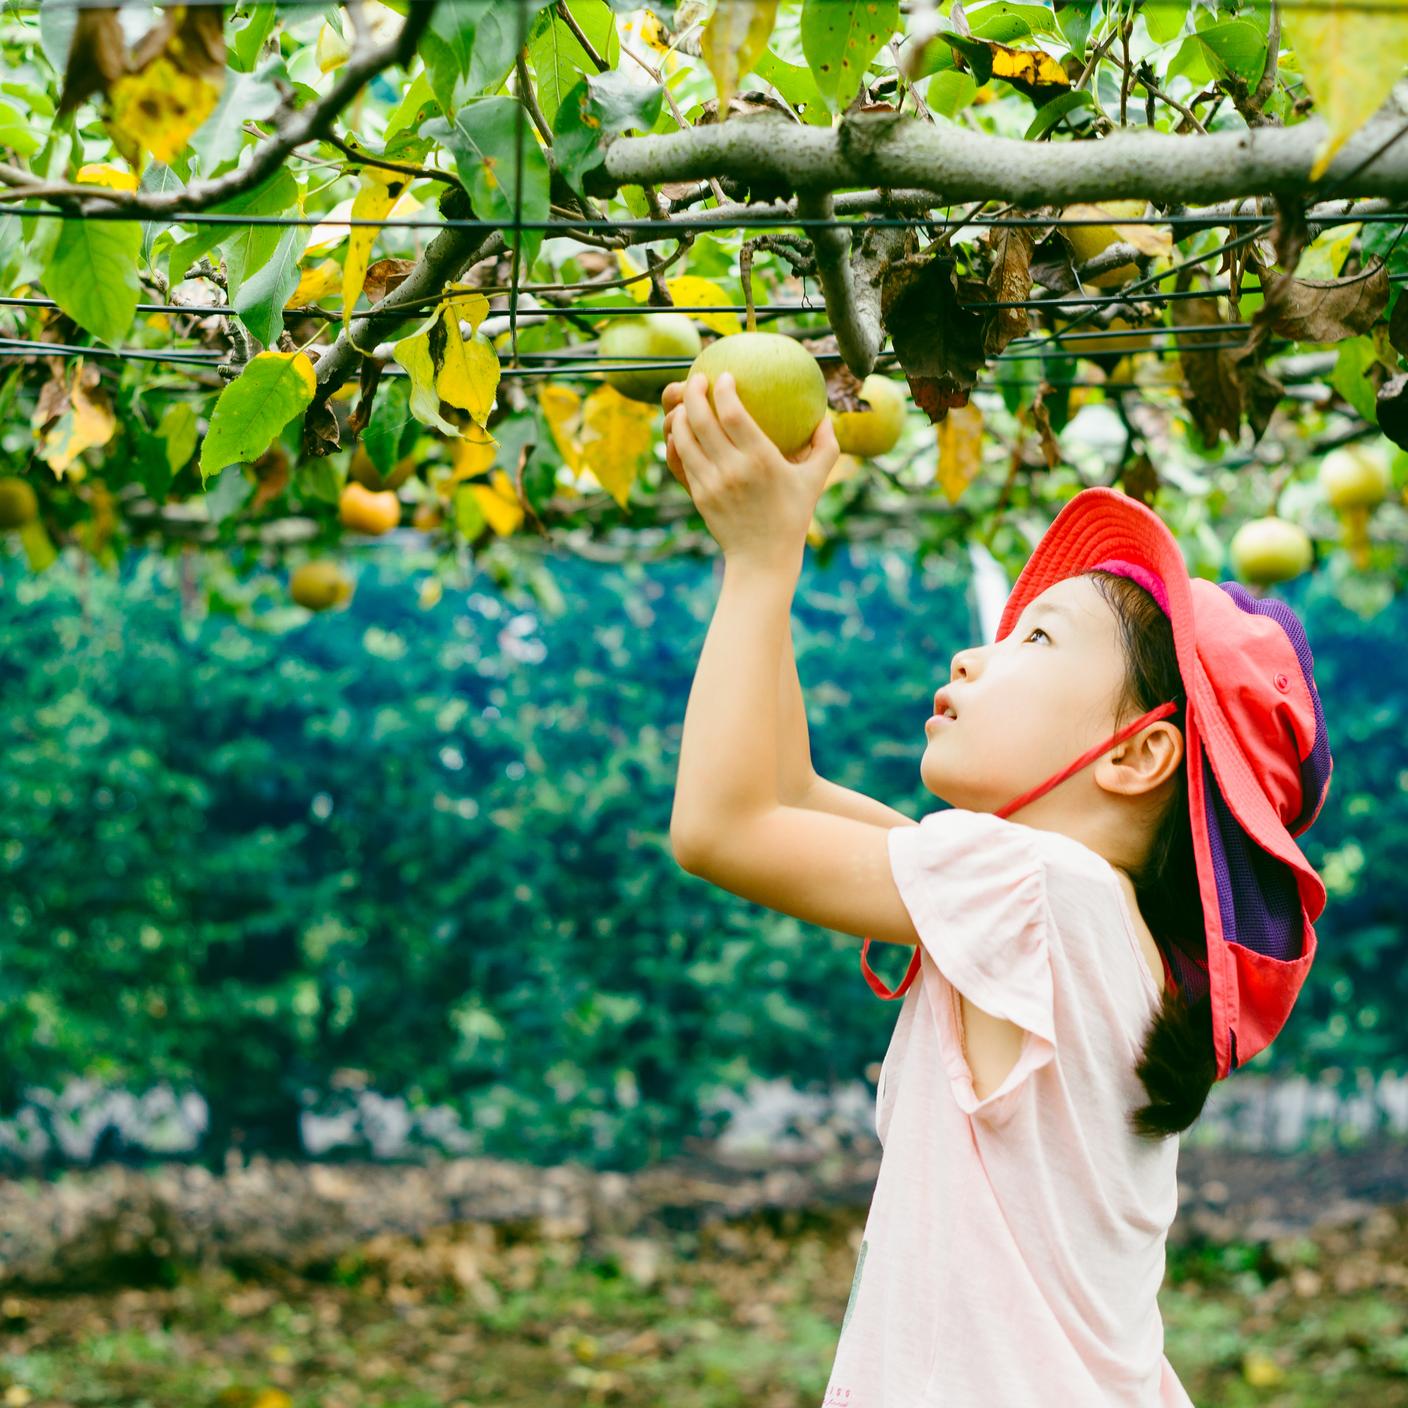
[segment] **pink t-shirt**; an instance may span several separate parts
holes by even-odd
[[[1165,1237],[1176,1213],[1178,1138],[1144,1141],[1127,1128],[1126,1115],[1146,1098],[1133,1068],[1159,998],[1114,870],[1102,857],[1071,837],[954,807],[888,831],[894,879],[922,942],[920,971],[901,1003],[879,1081],[876,1128],[884,1150],[823,1408],[1027,1408],[1048,1403],[1077,1408],[1193,1408],[1165,1355],[1157,1296],[1165,1274]],[[1018,1060],[999,1088],[978,1100],[961,1046],[958,994],[1025,1029]]]

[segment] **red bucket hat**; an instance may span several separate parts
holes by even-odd
[[[1170,619],[1187,704],[1183,723],[1190,818],[1207,945],[1206,964],[1173,949],[1171,975],[1190,1002],[1210,994],[1217,1081],[1270,1045],[1288,1018],[1316,952],[1314,925],[1326,902],[1325,885],[1293,840],[1313,823],[1327,797],[1333,764],[1303,624],[1283,601],[1254,595],[1238,583],[1190,578],[1180,547],[1161,519],[1141,502],[1110,488],[1084,489],[1062,508],[1019,575],[1003,610],[996,639],[1006,638],[1028,603],[1058,581],[1099,568],[1133,578],[1150,591]],[[1061,771],[995,813],[1007,817],[1151,722],[1178,712],[1178,701],[1166,701],[1082,755]],[[891,992],[872,971],[866,959],[867,938],[861,954],[862,971],[878,997],[902,996],[920,970],[918,948],[899,987]]]

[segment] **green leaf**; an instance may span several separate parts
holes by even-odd
[[[158,424],[156,435],[164,447],[167,465],[172,476],[179,472],[189,461],[195,450],[198,437],[197,419],[194,408],[188,401],[177,401],[169,405]]]
[[[0,147],[6,147],[23,156],[31,156],[41,148],[42,142],[39,136],[34,132],[32,119],[28,119],[7,102],[0,102]]]
[[[272,256],[257,272],[246,277],[231,300],[236,312],[249,330],[266,348],[275,345],[284,328],[283,308],[299,282],[299,265],[312,231],[306,226],[289,226],[279,230],[280,237]]]
[[[1376,390],[1373,382],[1366,375],[1376,362],[1376,350],[1371,336],[1362,336],[1343,342],[1340,346],[1335,367],[1330,378],[1331,383],[1360,415],[1371,424],[1378,425]]]
[[[472,58],[477,17],[476,9],[451,3],[437,6],[427,29],[419,42],[419,50],[424,60],[430,87],[442,109],[449,116],[455,108],[455,93],[460,81],[467,76]]]
[[[797,110],[805,122],[815,125],[831,126],[831,116],[825,101],[808,67],[785,62],[769,49],[753,64],[753,71],[757,76],[773,86],[783,98]]]
[[[1013,32],[1017,38],[1040,33],[1060,40],[1063,35],[1054,12],[1046,6],[1035,4],[1011,3],[1006,0],[965,10],[972,34],[1008,43],[1004,34],[998,29],[1010,27],[1014,22],[1021,27]]]
[[[263,45],[272,31],[277,19],[276,7],[272,4],[256,4],[244,15],[233,18],[230,22],[230,48],[235,60],[232,66],[246,72],[252,70],[257,62]]]
[[[1089,90],[1081,89],[1059,94],[1041,107],[1025,133],[1025,140],[1036,140],[1069,113],[1080,107],[1095,108],[1096,102]]]
[[[213,487],[206,490],[204,502],[211,522],[219,523],[239,510],[253,493],[254,484],[239,464],[229,466],[215,476]]]
[[[40,45],[46,58],[60,77],[65,74],[69,49],[79,15],[78,7],[63,0],[43,0],[39,13],[39,33]]]
[[[1237,78],[1253,89],[1260,79],[1267,60],[1267,45],[1265,37],[1249,22],[1233,20],[1210,26],[1197,32],[1195,37],[1205,52],[1208,64],[1215,77],[1220,79]]]
[[[1141,13],[1152,42],[1162,45],[1171,41],[1182,33],[1188,15],[1190,0],[1146,0]]]
[[[1055,12],[1058,25],[1074,53],[1083,58],[1090,31],[1098,16],[1100,7],[1089,0],[1055,0]]]
[[[254,74],[228,71],[220,99],[214,109],[190,139],[190,147],[199,156],[202,174],[212,175],[237,158],[246,141],[255,141],[242,130],[245,122],[267,119],[278,109],[281,99],[273,80],[283,72],[282,60],[275,58],[267,62]]]
[[[867,66],[900,25],[898,0],[804,0],[801,18],[801,40],[804,54],[820,91],[833,110],[844,110],[859,92]]]
[[[608,141],[634,127],[648,131],[659,116],[664,90],[657,85],[637,83],[630,73],[612,72],[580,80],[565,96],[553,124],[553,151],[562,176],[574,190],[583,195],[583,176],[603,163]]]
[[[926,103],[930,110],[951,120],[976,97],[977,84],[971,73],[955,68],[935,73],[929,84],[926,94]]]
[[[554,10],[547,11],[540,19],[529,42],[530,57],[537,80],[537,96],[545,118],[551,125],[563,97],[582,75],[598,71],[572,32]],[[612,68],[619,62],[620,53],[614,16],[603,0],[571,0],[569,10],[598,55]]]
[[[407,378],[387,378],[374,403],[371,419],[362,433],[361,441],[375,467],[384,477],[390,475],[396,464],[412,451],[421,426],[409,409],[409,382]]]
[[[66,219],[42,279],[46,293],[81,327],[110,346],[118,346],[133,324],[139,295],[138,268],[142,231],[137,221]]]
[[[469,100],[456,114],[452,125],[439,118],[425,124],[425,134],[443,143],[454,158],[460,183],[464,186],[476,214],[482,219],[514,220],[516,205],[521,205],[518,217],[525,221],[546,221],[549,214],[549,169],[528,116],[519,101],[502,95]],[[530,264],[541,244],[544,231],[528,229],[517,234],[509,228],[503,232],[508,243],[521,242],[521,252]]]
[[[296,181],[286,167],[253,189],[212,207],[212,213],[227,215],[280,215],[290,212],[297,213],[299,190]],[[201,225],[197,218],[187,222],[197,225],[194,233],[172,246],[167,255],[168,277],[171,283],[180,282],[191,265],[230,236],[229,223]]]
[[[225,386],[211,414],[209,429],[201,446],[200,467],[203,481],[230,464],[250,462],[261,457],[285,425],[308,406],[317,386],[312,364],[305,354],[265,351],[250,360],[239,377]]]

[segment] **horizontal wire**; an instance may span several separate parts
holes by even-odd
[[[10,206],[0,208],[0,216],[201,225],[364,228],[524,230],[570,234],[574,231],[706,230],[778,227],[828,229],[879,227],[889,228],[990,226],[1005,227],[1164,225],[1196,224],[1205,228],[1267,225],[1274,217],[1254,214],[1159,215],[1138,217],[1094,216],[889,217],[862,215],[849,219],[776,215],[748,218],[745,212],[726,211],[727,219],[685,218],[644,218],[528,221],[448,218],[436,219],[293,216],[259,216],[206,212],[150,211],[122,208],[89,212],[46,207],[27,209]],[[1309,224],[1323,223],[1327,217],[1342,223],[1408,223],[1408,210],[1311,217]],[[936,198],[935,205],[950,204]]]
[[[1277,8],[1283,10],[1331,11],[1402,16],[1399,0],[1276,0]],[[18,11],[55,11],[68,9],[79,10],[114,7],[114,0],[41,0],[8,0],[4,9]],[[327,0],[276,0],[279,9],[320,8],[327,4]],[[446,7],[474,5],[479,8],[502,4],[505,0],[442,0]],[[228,4],[231,0],[184,0],[189,5],[197,7]],[[1093,8],[1099,0],[1066,0],[1074,8]],[[521,8],[532,0],[517,0]],[[174,8],[174,4],[161,5],[156,8]],[[407,0],[407,4],[416,4],[418,0]]]

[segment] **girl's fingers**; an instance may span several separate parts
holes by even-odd
[[[661,400],[664,410],[668,413],[682,402],[684,391],[684,382],[675,381],[667,384],[663,390]]]
[[[718,377],[714,385],[714,402],[718,419],[729,438],[738,449],[757,455],[768,456],[775,448],[745,407],[738,395],[733,374],[725,372]]]
[[[720,467],[735,456],[735,446],[720,424],[708,398],[708,379],[701,373],[689,378],[686,384],[683,404],[690,431],[700,447]]]
[[[705,452],[694,432],[690,419],[682,407],[673,414],[671,434],[681,465],[682,471],[691,476],[697,485],[708,476],[711,459]]]

